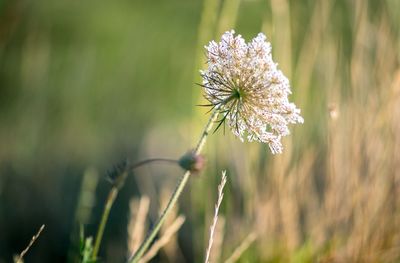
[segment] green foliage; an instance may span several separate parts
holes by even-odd
[[[84,263],[94,263],[98,260],[94,260],[92,254],[93,256],[93,237],[89,236],[90,237],[85,237],[84,226],[80,224],[79,237],[79,251],[80,257],[79,262]]]

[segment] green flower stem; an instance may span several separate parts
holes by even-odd
[[[153,240],[159,231],[161,227],[167,216],[174,206],[182,192],[189,178],[191,173],[190,171],[186,171],[179,180],[175,190],[170,199],[166,207],[158,220],[156,224],[143,242],[139,248],[135,253],[127,262],[133,263],[137,263],[146,251]],[[213,112],[205,127],[196,147],[194,151],[194,155],[198,155],[202,150],[204,146],[207,139],[209,133],[218,115],[219,111],[219,107],[216,107]]]
[[[133,170],[139,167],[147,164],[153,162],[165,162],[178,164],[177,160],[161,158],[152,158],[154,159],[149,159],[138,162],[130,166],[128,166],[115,182],[108,195],[103,212],[100,223],[98,229],[94,246],[92,256],[92,261],[96,260],[100,247],[106,224],[108,220],[109,214],[115,200],[120,190],[124,184],[126,178],[129,170]]]
[[[104,232],[105,227],[108,219],[111,208],[118,194],[119,190],[119,188],[115,186],[113,186],[109,193],[105,206],[97,233],[94,248],[93,247],[92,259],[94,262],[97,258],[97,256],[100,246]]]

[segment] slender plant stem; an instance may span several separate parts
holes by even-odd
[[[159,218],[157,222],[151,231],[141,245],[137,251],[132,256],[127,262],[133,263],[137,263],[146,251],[153,240],[159,231],[161,227],[167,216],[174,206],[182,192],[189,178],[191,173],[190,171],[186,171],[181,177],[172,196],[163,212]],[[209,133],[215,121],[218,116],[219,111],[219,107],[216,107],[213,111],[204,129],[195,149],[194,150],[194,154],[198,156],[204,147],[206,141]]]
[[[38,231],[31,239],[31,240],[26,248],[21,252],[19,256],[15,258],[14,262],[19,263],[23,263],[23,258],[25,255],[29,250],[35,242],[39,237],[41,233],[45,227],[45,225],[42,225]]]
[[[119,183],[114,184],[110,191],[106,201],[105,205],[101,219],[98,229],[94,246],[92,256],[92,260],[96,260],[100,247],[106,224],[108,220],[109,215],[114,202],[128,174],[127,170],[133,170],[141,166],[154,162],[159,162],[178,163],[177,160],[162,158],[154,158],[150,159],[147,159],[133,164],[128,167],[118,179]]]
[[[133,170],[141,166],[145,165],[149,163],[156,162],[163,162],[177,164],[178,162],[179,161],[174,159],[160,158],[150,158],[152,159],[147,159],[136,163],[127,168],[131,169],[129,170]]]
[[[111,208],[114,202],[119,190],[117,186],[113,186],[109,193],[105,206],[100,223],[98,229],[94,246],[92,256],[92,260],[96,260],[104,232],[105,227],[108,219]]]

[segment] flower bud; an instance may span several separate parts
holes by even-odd
[[[185,170],[189,171],[192,173],[196,174],[203,170],[205,166],[205,157],[199,154],[195,154],[193,151],[189,151],[181,157],[178,161],[179,166]]]

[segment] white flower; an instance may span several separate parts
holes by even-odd
[[[224,33],[219,44],[212,40],[206,48],[207,52],[208,68],[201,72],[203,79],[203,86],[205,90],[205,98],[210,102],[210,106],[217,107],[222,115],[220,122],[217,128],[222,124],[226,122],[234,134],[242,140],[246,137],[248,141],[259,141],[268,144],[273,154],[282,152],[281,137],[289,135],[290,131],[287,126],[290,123],[303,123],[303,119],[300,115],[300,111],[295,104],[289,102],[288,96],[291,92],[289,82],[274,62],[271,55],[271,46],[264,34],[260,33],[249,44],[239,35],[235,36],[233,30]]]

